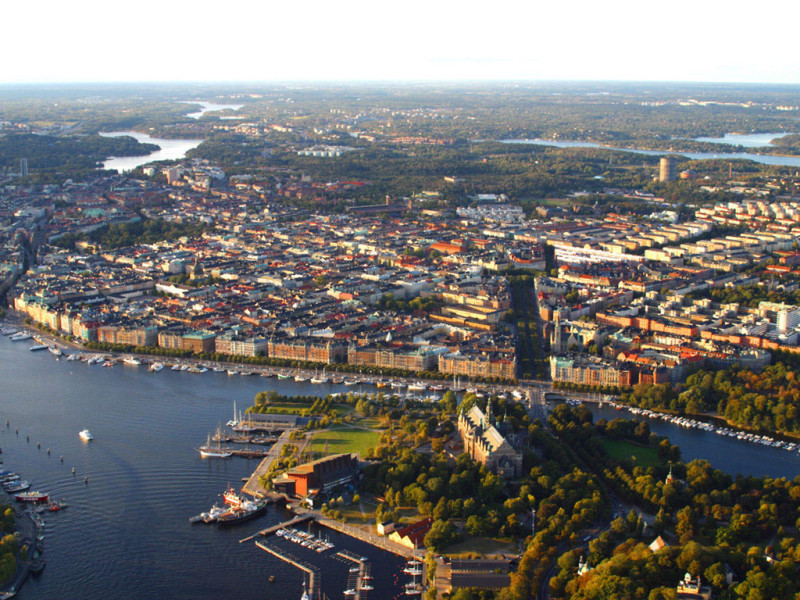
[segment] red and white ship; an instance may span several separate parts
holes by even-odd
[[[36,491],[29,491],[14,495],[15,499],[20,502],[44,502],[48,501],[48,494]]]
[[[231,487],[224,492],[223,497],[224,502],[230,506],[235,509],[241,507],[245,499],[241,496]]]

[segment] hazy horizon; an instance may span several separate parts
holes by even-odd
[[[84,0],[80,7],[51,0],[5,6],[5,23],[27,25],[5,28],[0,49],[8,58],[0,75],[0,84],[129,82],[225,82],[574,81],[600,81],[800,84],[800,66],[794,46],[794,18],[777,18],[786,2],[769,0],[746,12],[685,0],[646,4],[632,0],[527,3],[499,0],[488,9],[484,4],[466,3],[455,5],[414,0],[398,5],[348,0],[336,4],[314,0],[299,5],[286,3],[256,5],[236,0],[221,5],[143,0],[134,6]]]

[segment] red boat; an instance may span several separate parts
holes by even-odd
[[[48,499],[48,494],[35,491],[29,491],[14,495],[15,499],[20,502],[46,502]]]
[[[228,488],[223,495],[223,499],[225,503],[236,509],[240,508],[244,500],[233,488]]]

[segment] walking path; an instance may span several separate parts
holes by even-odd
[[[355,538],[398,555],[408,558],[413,558],[424,559],[425,555],[425,549],[412,549],[392,541],[385,537],[379,536],[371,531],[369,525],[361,526],[356,526],[350,525],[331,519],[325,517],[320,514],[316,516],[316,521],[320,524]]]
[[[278,459],[284,446],[288,443],[292,443],[298,445],[297,456],[301,456],[307,446],[310,442],[310,436],[300,440],[291,440],[290,437],[292,431],[288,430],[283,432],[276,443],[271,447],[267,456],[263,459],[242,488],[244,492],[255,497],[263,497],[269,492],[263,485],[261,481],[262,476],[268,472],[274,461]]]

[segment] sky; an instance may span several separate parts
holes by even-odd
[[[334,81],[605,80],[800,83],[800,56],[794,43],[800,3],[790,0],[732,3],[709,0],[664,0],[657,2],[618,0],[459,0],[322,0],[216,0],[138,0],[124,4],[116,0],[18,0],[4,3],[0,16],[0,83],[163,81]]]

